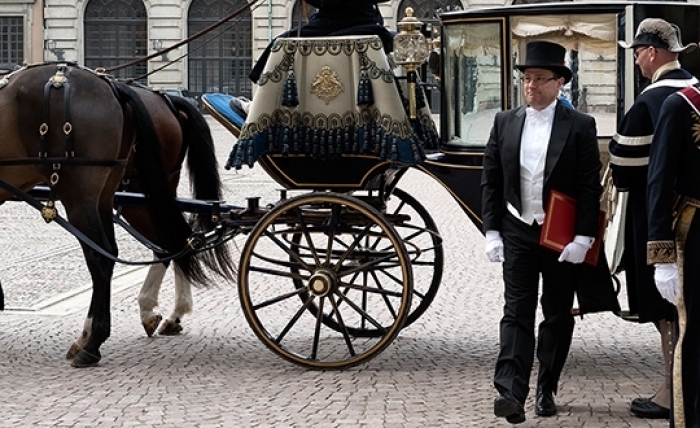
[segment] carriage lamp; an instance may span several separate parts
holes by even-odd
[[[48,39],[47,41],[46,39],[46,50],[50,52],[56,56],[56,60],[60,62],[60,61],[64,61],[64,56],[65,50],[58,48],[57,47],[56,41],[52,39]]]
[[[396,63],[404,67],[407,72],[407,77],[409,97],[409,115],[411,119],[416,119],[416,102],[417,70],[420,65],[428,59],[430,50],[425,37],[420,31],[423,25],[422,22],[413,16],[414,12],[412,7],[406,8],[405,16],[397,25],[399,29],[399,33],[394,38],[394,58]]]
[[[163,46],[162,40],[158,39],[154,39],[152,42],[153,46],[153,49],[157,52],[162,51],[160,50],[164,47]],[[168,57],[167,52],[161,54],[161,60],[164,61],[169,61]]]

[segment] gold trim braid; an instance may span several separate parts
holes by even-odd
[[[664,240],[662,241],[651,241],[647,242],[647,264],[651,265],[657,263],[675,263],[679,258],[677,254],[678,251],[676,242],[671,240]],[[676,198],[673,215],[675,219],[674,221],[674,229],[678,237],[678,230],[682,226],[679,224],[675,224],[681,220],[681,213],[685,211],[689,208],[692,208],[691,221],[694,214],[695,209],[700,208],[700,200],[698,199],[686,196]],[[689,227],[689,223],[683,227]],[[687,230],[684,232],[687,234]]]
[[[683,393],[682,346],[687,327],[687,316],[684,298],[684,253],[689,230],[697,209],[700,208],[700,201],[693,198],[683,198],[679,211],[678,221],[675,231],[675,235],[677,246],[678,260],[677,264],[678,266],[680,290],[677,307],[679,335],[674,352],[673,373],[673,384],[672,388],[673,396],[673,403],[674,423],[676,428],[685,428],[686,424],[684,408]]]
[[[651,241],[647,242],[647,264],[651,265],[657,263],[672,263],[676,262],[677,255],[676,254],[675,242],[672,240],[667,240],[663,241]]]

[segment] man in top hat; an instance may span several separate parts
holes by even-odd
[[[598,232],[599,199],[602,189],[599,176],[601,167],[594,118],[563,105],[557,98],[561,87],[571,79],[572,71],[564,65],[565,47],[542,40],[527,44],[525,64],[515,65],[521,74],[525,99],[528,105],[497,113],[484,154],[482,182],[482,215],[486,241],[486,255],[491,262],[503,262],[504,313],[500,323],[500,350],[495,369],[494,384],[499,394],[494,403],[494,414],[513,424],[525,421],[524,404],[529,392],[529,379],[536,347],[539,364],[535,408],[535,415],[547,417],[557,413],[554,397],[570,346],[574,325],[572,308],[576,291],[583,312],[619,309],[604,254],[596,267],[582,263]],[[575,238],[559,253],[539,246],[547,199],[553,189],[576,199]],[[542,278],[541,306],[544,318],[534,338],[540,274]],[[584,290],[593,294],[583,296]]]
[[[647,210],[646,206],[647,178],[650,150],[662,103],[672,93],[699,82],[691,74],[682,68],[678,60],[679,53],[693,51],[697,44],[682,45],[679,27],[662,19],[646,18],[640,24],[632,43],[619,42],[621,47],[634,50],[635,62],[643,76],[650,79],[650,83],[640,94],[624,117],[609,146],[613,182],[620,192],[629,192],[625,224],[623,263],[625,271],[628,301],[631,316],[627,319],[644,323],[652,322],[660,333],[665,375],[664,381],[653,396],[636,398],[632,401],[630,409],[633,414],[647,418],[668,418],[671,394],[671,368],[673,353],[675,308],[658,293],[654,280],[654,267],[647,264]]]

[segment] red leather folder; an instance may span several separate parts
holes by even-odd
[[[547,205],[546,213],[540,236],[540,245],[561,253],[566,246],[574,239],[575,235],[576,213],[576,200],[572,197],[552,189]],[[599,210],[599,225],[598,232],[592,247],[588,250],[584,262],[594,266],[597,266],[605,229],[605,211]]]

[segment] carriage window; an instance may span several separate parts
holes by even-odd
[[[616,131],[617,86],[618,81],[613,77],[617,75],[617,39],[616,16],[612,14],[582,14],[580,15],[566,15],[564,20],[561,15],[520,16],[511,18],[512,44],[512,68],[525,60],[524,55],[527,43],[536,40],[548,40],[562,45],[567,49],[566,58],[566,65],[571,68],[573,75],[571,81],[563,87],[561,96],[566,97],[577,110],[590,114],[596,119],[598,137],[611,137]],[[513,105],[518,105],[524,102],[518,72],[513,75],[513,92],[515,101]]]
[[[485,145],[496,113],[502,109],[504,99],[503,34],[503,22],[499,20],[490,22],[478,22],[446,27],[444,32],[443,53],[445,72],[443,93],[447,102],[446,122],[447,133],[445,141],[448,145],[465,147]]]

